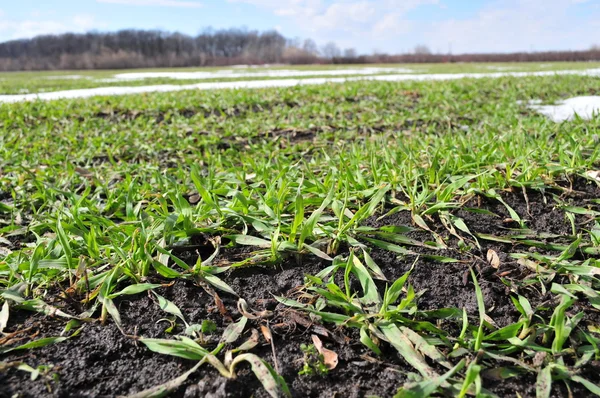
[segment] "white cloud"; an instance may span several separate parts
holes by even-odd
[[[11,39],[23,38],[27,38],[43,34],[54,34],[64,32],[67,30],[65,25],[56,21],[40,21],[27,20],[23,21],[0,21],[0,31],[8,32]]]
[[[299,18],[310,18],[318,14],[324,7],[322,0],[302,0],[282,1],[260,0],[228,0],[231,2],[240,2],[252,4],[261,7],[273,10],[276,15],[283,16],[287,16]]]
[[[75,15],[73,19],[73,24],[77,31],[88,31],[92,29],[97,28],[105,24],[99,24],[95,19],[94,15],[85,14]]]
[[[363,25],[372,21],[376,14],[376,7],[371,3],[367,1],[362,1],[347,4],[335,3],[326,8],[324,12],[314,15],[310,24],[310,30],[317,32],[323,31],[342,30],[344,31],[353,30],[359,25]]]
[[[198,8],[203,7],[202,3],[191,1],[167,0],[96,0],[100,3],[117,4],[125,5],[142,6],[158,6],[169,7],[192,8]]]
[[[385,16],[381,19],[375,23],[372,29],[372,35],[376,38],[388,38],[393,35],[400,35],[409,33],[413,29],[415,24],[409,20],[403,20],[401,14],[392,13]]]
[[[453,10],[454,6],[440,0],[226,0],[231,3],[246,3],[268,10],[285,21],[281,26],[288,27],[293,26],[307,37],[312,37],[321,44],[332,40],[345,47],[357,47],[364,52],[376,48],[388,52],[399,52],[410,51],[418,44],[425,44],[435,51],[446,52],[450,46],[453,52],[501,52],[560,49],[584,49],[599,40],[597,32],[599,16],[597,11],[573,12],[578,7],[591,7],[594,2],[590,0],[489,0],[482,6],[471,5],[476,14],[472,17],[462,18]],[[437,11],[435,19],[411,20],[410,12],[424,6],[436,6],[444,13]]]
[[[474,17],[466,19],[450,19],[425,27],[423,35],[427,44],[443,48],[451,44],[455,52],[489,52],[534,51],[569,49],[587,49],[597,34],[591,19],[570,15],[569,9],[573,5],[562,0],[510,0],[497,3],[480,10]]]
[[[589,0],[488,0],[484,6],[472,6],[472,15],[462,18],[452,4],[444,0],[226,0],[233,11],[245,4],[261,8],[272,14],[273,20],[269,22],[284,35],[314,38],[321,45],[332,40],[343,48],[356,47],[361,52],[368,52],[376,48],[391,53],[410,51],[418,44],[428,45],[433,51],[446,52],[450,46],[453,52],[499,52],[562,49],[585,49],[595,43],[600,44],[598,33],[600,25],[600,4]],[[46,13],[32,15],[22,20],[15,20],[0,10],[0,40],[34,36],[38,34],[61,33],[69,31],[82,32],[104,27],[91,15],[79,15],[68,18]],[[100,3],[152,6],[195,8],[202,6],[202,0],[95,0]],[[429,20],[423,11],[434,10],[435,17]],[[411,19],[413,10],[420,10],[420,19]],[[219,23],[228,25],[227,21]]]
[[[7,40],[25,38],[29,38],[40,35],[49,34],[57,34],[69,32],[84,32],[105,26],[104,24],[96,21],[94,16],[82,14],[76,15],[69,20],[64,21],[32,19],[24,20],[3,19],[0,13],[0,37]]]
[[[404,23],[399,26],[394,26],[406,13],[422,5],[438,4],[440,0],[336,0],[329,2],[322,0],[227,0],[231,3],[245,3],[272,11],[277,16],[291,19],[297,27],[321,42],[325,42],[333,39],[339,42],[343,42],[347,45],[351,45],[351,38],[361,37],[365,39],[375,38],[391,31],[396,34],[407,31],[408,23]]]

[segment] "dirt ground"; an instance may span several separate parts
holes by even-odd
[[[260,321],[249,321],[244,337],[262,325],[268,325],[274,336],[276,359],[272,356],[271,347],[262,336],[260,344],[252,352],[275,365],[288,384],[293,396],[336,397],[393,396],[412,370],[391,347],[382,344],[383,356],[377,357],[359,342],[357,331],[312,323],[306,315],[278,303],[272,295],[291,296],[304,282],[304,275],[318,273],[327,263],[315,257],[290,257],[283,264],[272,267],[252,267],[232,271],[222,278],[255,310],[271,310],[274,316]],[[121,313],[125,335],[110,321],[102,326],[98,321],[86,323],[79,336],[43,348],[3,355],[3,362],[25,362],[31,366],[50,365],[49,373],[32,382],[28,373],[13,368],[0,373],[0,397],[70,397],[85,396],[108,397],[131,394],[173,379],[192,367],[196,362],[154,353],[135,340],[135,336],[168,338],[166,315],[158,306],[153,295],[144,293],[114,301]],[[438,222],[429,225],[440,225],[438,232],[450,239],[452,256],[462,259],[460,263],[448,264],[419,258],[409,280],[416,292],[422,292],[417,304],[420,310],[454,307],[463,308],[476,317],[477,307],[474,287],[469,275],[470,266],[476,270],[484,296],[487,313],[500,327],[518,321],[519,315],[510,298],[510,288],[501,279],[500,274],[535,306],[551,301],[551,294],[543,295],[534,287],[520,284],[531,272],[509,256],[513,252],[532,250],[526,247],[480,240],[481,250],[459,253],[456,242]],[[224,328],[239,316],[236,297],[220,293],[226,314],[204,287],[182,279],[156,291],[173,302],[180,308],[190,324],[210,320],[217,324],[217,332],[207,338],[207,344],[214,347]],[[267,397],[266,393],[248,367],[240,366],[236,379],[227,380],[206,364],[172,395],[178,397]],[[571,226],[561,210],[556,208],[550,192],[522,191],[502,192],[503,197],[535,232],[570,234]],[[482,197],[474,197],[464,207],[490,210],[494,215],[459,210],[454,213],[463,218],[472,232],[503,236],[514,226],[505,207],[496,201]],[[21,344],[31,339],[60,335],[65,325],[64,320],[21,311],[11,313],[7,332],[20,332]],[[318,334],[326,346],[339,354],[339,366],[324,376],[303,376],[298,374],[304,362],[300,344],[310,342],[312,334]],[[501,396],[535,397],[535,374],[525,374],[508,380],[496,380],[490,375],[484,379],[484,387]],[[574,204],[598,209],[598,205],[588,200],[600,198],[600,190],[597,185],[578,179],[553,193]],[[389,279],[394,280],[408,271],[415,260],[414,256],[402,257],[382,249],[372,248],[371,256]],[[381,219],[373,217],[364,224],[376,227],[387,225],[412,225],[409,212],[401,212]],[[582,369],[582,375],[596,384],[600,380],[600,362],[594,361]],[[597,310],[579,305],[573,312],[585,310],[586,316],[579,326],[596,325],[600,318]],[[501,262],[499,269],[490,269],[484,257],[488,249],[496,250]],[[220,255],[222,259],[238,260],[244,256],[244,250],[226,248]],[[450,334],[459,333],[459,324],[449,322],[438,325]],[[555,383],[554,396],[569,396],[563,384]],[[577,229],[587,228],[586,216],[576,216]],[[573,396],[582,396],[590,393],[573,383]],[[51,303],[68,311],[72,309],[69,303],[56,301]],[[177,253],[186,260],[193,261],[195,253]],[[423,238],[422,232],[410,232],[409,237]],[[148,281],[169,284],[164,279]],[[180,324],[174,332],[182,332]]]

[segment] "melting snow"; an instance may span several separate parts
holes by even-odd
[[[485,67],[490,70],[503,71],[507,71],[516,69],[514,67],[502,66],[489,65]]]
[[[581,96],[579,97],[575,97],[561,101],[554,105],[540,105],[539,101],[530,101],[528,106],[540,113],[546,116],[551,120],[557,123],[574,119],[576,115],[586,120],[591,118],[595,115],[600,113],[600,96]]]
[[[77,75],[56,75],[52,76],[46,76],[45,79],[50,80],[76,80],[87,79],[91,79],[93,78],[89,76]]]
[[[533,72],[515,72],[443,74],[394,74],[374,76],[342,77],[328,78],[282,79],[243,81],[217,82],[209,82],[181,85],[158,85],[131,87],[102,87],[96,88],[16,95],[0,95],[0,103],[11,103],[23,101],[42,100],[69,99],[97,96],[134,94],[154,92],[163,92],[198,89],[202,90],[225,89],[248,89],[278,87],[288,87],[300,85],[314,85],[330,83],[339,83],[362,80],[389,81],[430,81],[453,80],[468,78],[494,78],[510,76],[515,77],[538,76],[573,75],[600,76],[600,69],[584,70],[549,71]],[[346,74],[349,70],[343,70]]]
[[[403,68],[374,68],[349,69],[319,70],[288,70],[284,69],[255,72],[242,72],[234,69],[230,69],[208,72],[144,72],[116,74],[112,80],[140,80],[154,78],[166,78],[186,80],[203,79],[212,79],[225,77],[229,78],[256,77],[292,77],[315,76],[330,76],[353,75],[372,75],[386,73],[414,73],[414,70]]]

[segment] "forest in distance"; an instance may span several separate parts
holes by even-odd
[[[275,64],[365,64],[388,63],[442,63],[465,62],[524,62],[595,61],[600,60],[600,47],[594,46],[585,51],[567,51],[453,54],[434,53],[425,45],[417,45],[412,52],[401,54],[374,53],[360,56],[354,48],[341,49],[332,41],[320,47],[311,39],[288,39],[276,31],[259,32],[254,30],[238,29],[205,30],[196,36],[152,30],[135,30],[131,29],[108,33],[94,32],[79,34],[71,33],[56,35],[46,35],[0,43],[0,71],[114,69],[172,67],[252,65]]]

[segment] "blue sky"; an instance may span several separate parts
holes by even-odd
[[[158,29],[194,34],[209,26],[215,28],[244,27],[261,30],[276,29],[287,37],[313,38],[319,45],[333,40],[342,48],[353,47],[366,54],[374,51],[397,52],[410,51],[415,45],[424,44],[434,51],[448,52],[498,52],[540,50],[587,49],[594,44],[600,45],[600,0],[49,0],[42,2],[38,0],[5,1],[0,2],[0,41],[29,37],[44,33],[83,32],[91,30],[110,31],[127,28]]]

